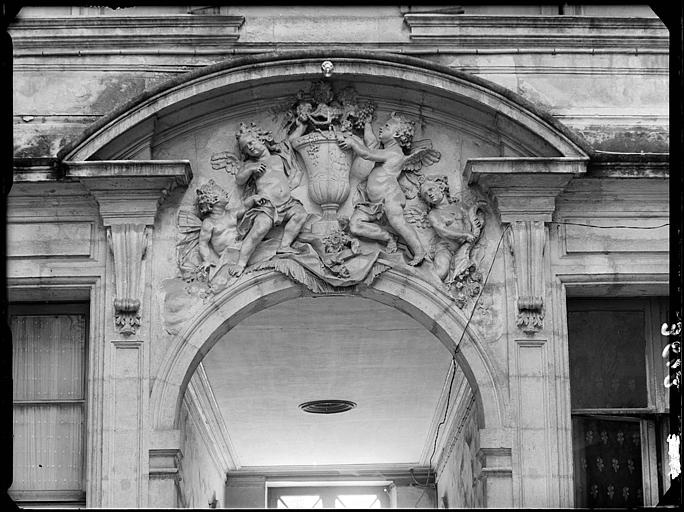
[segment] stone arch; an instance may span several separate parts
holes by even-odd
[[[196,108],[199,102],[218,97],[228,98],[237,91],[293,80],[308,80],[321,77],[320,65],[324,59],[331,59],[335,64],[335,78],[391,83],[408,90],[415,90],[430,95],[432,104],[441,106],[444,101],[458,100],[454,108],[476,113],[475,123],[488,123],[488,129],[506,132],[513,139],[524,141],[534,154],[528,156],[546,156],[584,158],[592,151],[584,140],[550,115],[542,111],[519,95],[487,80],[428,61],[409,56],[342,49],[277,52],[239,58],[209,66],[171,80],[142,94],[90,126],[79,140],[63,148],[58,155],[58,159],[75,161],[120,158],[120,154],[105,149],[117,140],[129,136],[133,142],[154,135],[156,119],[168,112],[176,112],[186,109],[189,117],[191,108]]]
[[[307,289],[275,271],[262,271],[246,275],[232,287],[214,297],[173,340],[154,380],[150,400],[152,429],[169,430],[176,428],[183,396],[188,383],[199,363],[219,339],[244,319],[260,310],[290,299],[311,295]],[[469,382],[477,401],[479,427],[496,430],[508,426],[509,406],[502,374],[493,364],[484,347],[483,341],[470,326],[467,330],[459,347],[455,347],[467,323],[465,315],[454,305],[452,300],[428,283],[396,270],[389,270],[383,274],[370,286],[357,286],[343,294],[355,295],[377,301],[408,314],[438,338],[455,358]]]

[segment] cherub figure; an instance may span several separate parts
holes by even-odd
[[[198,243],[199,252],[202,262],[200,268],[203,272],[209,273],[210,280],[223,265],[231,264],[230,253],[236,254],[240,247],[238,228],[238,221],[249,209],[259,204],[264,200],[261,196],[253,195],[231,207],[229,194],[212,180],[197,188],[197,205],[202,220]]]
[[[205,183],[196,190],[196,201],[199,217],[187,210],[180,210],[178,216],[178,226],[183,236],[178,245],[178,261],[184,279],[206,279],[210,281],[223,266],[232,262],[240,247],[239,234],[237,228],[238,222],[247,210],[262,201],[259,196],[252,196],[243,201],[235,201],[231,207],[230,195],[212,179]]]
[[[466,211],[458,201],[450,202],[448,194],[448,186],[445,178],[426,178],[420,185],[420,196],[431,208],[427,215],[427,219],[437,235],[430,252],[434,252],[433,261],[434,268],[436,273],[442,281],[451,281],[471,266],[470,251],[473,245],[480,237],[484,223],[484,218],[477,213],[484,204],[480,202]]]
[[[358,156],[376,163],[367,176],[366,193],[369,201],[357,203],[350,219],[350,231],[354,235],[386,242],[388,252],[396,252],[396,238],[386,229],[378,223],[384,215],[392,229],[401,236],[408,246],[413,257],[408,263],[413,266],[420,264],[426,256],[426,252],[414,228],[404,219],[404,209],[406,198],[398,180],[402,171],[419,169],[424,164],[431,165],[439,161],[440,153],[428,147],[423,147],[409,154],[405,153],[411,148],[414,134],[414,124],[394,111],[384,125],[380,128],[376,137],[372,130],[369,118],[364,124],[364,140],[352,135],[340,135],[338,142],[343,149],[351,148]]]
[[[308,215],[302,203],[291,195],[291,189],[296,187],[301,179],[301,172],[296,163],[289,142],[302,135],[305,129],[303,122],[298,116],[295,129],[285,142],[277,144],[269,132],[259,129],[253,122],[248,126],[242,122],[236,136],[240,151],[244,158],[243,166],[236,174],[236,183],[241,186],[253,187],[260,200],[245,212],[237,227],[242,243],[237,262],[229,266],[228,270],[231,275],[237,276],[241,274],[258,245],[274,226],[284,224],[284,231],[281,243],[275,254],[297,253],[291,246],[301,229]]]

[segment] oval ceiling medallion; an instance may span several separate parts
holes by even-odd
[[[334,414],[348,411],[356,407],[356,403],[345,400],[338,400],[332,399],[330,400],[318,400],[306,402],[299,405],[299,408],[306,412],[316,414]]]

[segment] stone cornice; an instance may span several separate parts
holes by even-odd
[[[587,177],[606,178],[669,178],[670,167],[669,154],[650,154],[618,155],[597,152],[593,156],[587,167]]]
[[[669,32],[663,23],[657,18],[625,18],[609,17],[534,15],[521,16],[515,15],[483,15],[407,13],[403,17],[410,30],[410,38],[414,41],[423,41],[453,43],[463,47],[493,48],[498,47],[566,47],[657,48],[667,48],[669,44]]]
[[[124,223],[137,223],[153,226],[159,203],[175,186],[188,184],[193,177],[188,160],[172,160],[132,161],[63,161],[66,178],[79,181],[93,194],[99,205],[102,218],[105,226]]]
[[[113,16],[85,17],[36,18],[20,19],[9,27],[15,53],[24,49],[41,48],[48,52],[77,47],[81,50],[111,48],[152,48],[156,49],[184,47],[214,47],[232,43],[238,40],[240,28],[244,22],[244,16],[173,15],[151,17]]]
[[[555,199],[570,182],[574,178],[586,173],[587,160],[578,158],[475,158],[468,161],[464,170],[464,179],[469,185],[478,184],[488,191],[496,198],[502,222],[506,223],[516,221],[539,220],[550,223],[555,207]]]

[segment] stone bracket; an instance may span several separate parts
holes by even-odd
[[[543,329],[543,312],[545,290],[542,260],[546,241],[545,225],[543,221],[512,221],[508,232],[509,244],[514,260],[514,269],[516,277],[517,305],[516,325],[526,333],[531,333]]]
[[[570,182],[574,178],[586,173],[587,159],[561,157],[545,158],[480,158],[468,160],[464,172],[464,179],[470,184],[478,184],[495,198],[502,223],[509,224],[509,246],[514,258],[514,268],[516,280],[516,323],[519,328],[530,334],[543,329],[545,287],[543,259],[547,236],[545,223],[552,221],[556,198]]]
[[[115,274],[116,278],[115,282],[116,294],[114,299],[115,323],[120,333],[127,335],[134,335],[140,324],[140,296],[142,276],[142,263],[147,249],[148,229],[145,224],[115,224],[107,227],[107,237],[110,248],[114,256]]]
[[[114,321],[119,333],[129,336],[135,334],[141,322],[141,303],[143,272],[143,264],[150,232],[153,227],[158,207],[171,190],[177,186],[187,186],[192,178],[189,161],[147,161],[134,160],[130,161],[64,161],[65,177],[80,181],[91,193],[98,203],[103,223],[107,231],[107,239],[113,255],[115,284]]]

